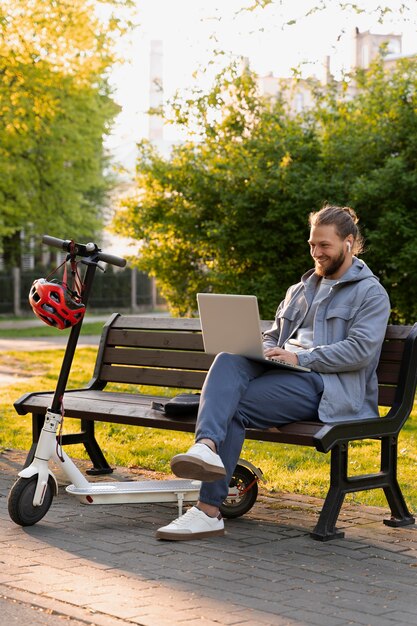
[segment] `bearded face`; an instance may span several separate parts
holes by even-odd
[[[348,251],[347,242],[341,239],[337,233],[334,225],[322,225],[311,228],[309,243],[311,255],[315,263],[315,272],[320,276],[327,278],[339,278],[350,266],[352,262],[352,255]]]
[[[315,258],[315,271],[318,275],[326,278],[330,278],[335,275],[343,265],[346,259],[346,256],[342,248],[338,256],[324,256],[319,260]]]

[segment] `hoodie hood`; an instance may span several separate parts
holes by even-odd
[[[379,280],[373,273],[363,260],[353,257],[352,264],[350,268],[337,280],[335,284],[350,282],[355,282],[370,278],[372,278],[379,282]],[[302,276],[301,281],[305,286],[309,285],[316,287],[321,278],[318,274],[315,273],[315,269],[313,268],[309,270]]]

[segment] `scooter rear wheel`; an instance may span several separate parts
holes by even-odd
[[[223,517],[230,519],[240,517],[250,510],[256,501],[258,493],[258,485],[256,476],[250,469],[238,464],[233,473],[230,483],[230,488],[237,488],[239,496],[235,497],[228,496],[224,501],[220,507],[220,511]]]
[[[51,477],[49,478],[44,498],[40,506],[33,506],[33,499],[38,479],[37,474],[29,478],[20,478],[16,481],[11,489],[8,500],[8,510],[10,518],[17,524],[23,526],[30,526],[35,524],[43,518],[49,509],[53,500],[54,490],[54,483]]]

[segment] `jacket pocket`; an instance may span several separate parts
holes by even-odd
[[[321,374],[324,385],[324,389],[319,408],[320,419],[327,422],[350,419],[355,419],[366,401],[366,393],[365,372],[362,370],[350,372],[344,372],[337,374]]]
[[[279,333],[277,333],[277,343],[281,348],[296,329],[300,319],[300,311],[298,307],[294,306],[288,306],[278,311],[276,315],[275,322],[277,329],[279,329]]]
[[[297,307],[293,306],[289,306],[280,311],[277,315],[277,320],[286,320],[290,322],[293,322],[300,314],[300,309]]]
[[[344,340],[346,338],[353,319],[354,319],[358,310],[358,307],[352,307],[340,305],[328,310],[326,314],[327,330],[327,339],[328,343],[333,343]]]

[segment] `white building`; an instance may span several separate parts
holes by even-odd
[[[323,66],[323,78],[320,82],[315,76],[307,79],[292,77],[286,78],[276,77],[272,73],[259,78],[259,88],[260,94],[273,98],[281,95],[288,104],[291,111],[298,113],[313,106],[312,85],[317,84],[325,85],[334,80],[331,71],[331,57],[326,57]],[[380,52],[382,46],[386,45],[384,64],[387,69],[395,65],[399,58],[403,58],[402,51],[402,35],[396,34],[374,34],[368,31],[360,32],[357,27],[353,33],[351,70],[359,68],[367,69]],[[352,82],[348,95],[353,96],[357,90]]]

